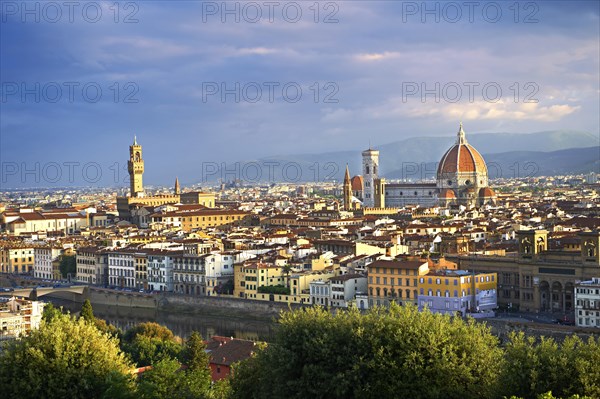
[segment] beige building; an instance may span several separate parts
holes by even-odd
[[[83,213],[77,212],[47,212],[35,211],[27,209],[17,211],[5,212],[2,216],[2,223],[5,227],[5,230],[12,235],[18,236],[26,233],[47,232],[62,232],[66,235],[73,234],[81,229],[89,226],[89,216]]]
[[[496,272],[498,276],[498,304],[526,311],[537,311],[572,312],[575,308],[574,286],[577,282],[590,280],[597,276],[600,265],[600,256],[598,250],[600,246],[600,231],[580,232],[578,236],[580,243],[580,252],[548,249],[548,232],[544,230],[527,230],[516,233],[519,245],[517,254],[502,256],[482,256],[468,255],[456,257],[460,269],[466,269],[478,272]]]
[[[43,310],[45,302],[35,301],[13,297],[0,297],[0,340],[11,339],[17,338],[33,330],[38,328],[42,318]]]
[[[95,285],[104,285],[108,284],[108,252],[97,247],[81,247],[76,250],[76,278],[78,282]]]

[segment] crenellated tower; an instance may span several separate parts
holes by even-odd
[[[144,197],[143,180],[144,166],[144,162],[142,158],[142,146],[138,144],[135,135],[133,144],[129,147],[130,153],[130,157],[128,163],[128,172],[130,176],[130,197]]]

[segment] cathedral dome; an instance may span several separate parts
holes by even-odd
[[[486,198],[492,198],[496,197],[494,190],[488,187],[484,187],[479,190],[479,197]]]
[[[447,189],[442,189],[439,195],[439,198],[456,198],[456,195],[454,191],[446,188]]]
[[[472,146],[467,143],[464,131],[461,123],[456,143],[442,157],[438,167],[437,174],[440,179],[444,174],[468,173],[483,173],[487,176],[487,168],[484,160],[480,153]]]
[[[364,186],[363,177],[361,176],[353,176],[351,180],[352,191],[362,191]]]

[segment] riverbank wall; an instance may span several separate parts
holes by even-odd
[[[238,298],[218,297],[199,297],[180,295],[170,293],[152,295],[143,293],[127,292],[119,292],[94,288],[90,288],[88,296],[92,305],[100,305],[129,308],[155,309],[166,312],[179,313],[198,313],[216,316],[237,316],[246,318],[271,319],[278,316],[281,311],[300,308],[305,305],[250,300]]]
[[[159,311],[170,314],[204,315],[227,318],[240,318],[261,321],[272,321],[278,318],[280,312],[305,307],[305,305],[260,301],[237,298],[219,297],[197,297],[173,294],[157,294],[153,295],[141,293],[107,290],[90,287],[87,296],[93,305],[100,305],[122,309],[137,309],[145,311]],[[586,328],[529,322],[489,318],[477,320],[488,325],[494,335],[498,336],[502,341],[506,341],[511,332],[523,331],[527,335],[551,337],[559,341],[564,340],[567,336],[575,334],[584,339],[591,336],[600,337],[600,331]],[[55,293],[51,296],[76,302],[83,302],[84,296],[68,293]]]

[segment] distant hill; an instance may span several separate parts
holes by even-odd
[[[583,173],[599,169],[600,151],[599,153],[600,137],[588,132],[565,130],[558,130],[525,134],[511,133],[483,133],[467,134],[468,142],[476,148],[490,165],[490,177],[508,176],[547,175]],[[404,178],[415,180],[426,178],[434,178],[437,164],[444,153],[455,141],[454,135],[445,137],[415,137],[372,147],[380,151],[380,169],[382,176],[392,180]],[[351,175],[361,174],[361,152],[363,148],[354,151],[335,151],[313,154],[297,154],[269,156],[252,161],[241,162],[242,165],[254,162],[263,166],[262,176],[265,181],[269,175],[267,163],[278,163],[273,169],[276,181],[295,181],[298,174],[295,167],[290,168],[285,172],[281,171],[286,164],[294,163],[301,166],[299,181],[342,180],[346,164],[349,165]],[[515,169],[515,162],[519,163],[519,168]],[[535,165],[527,164],[532,161]],[[217,177],[221,174],[215,173]]]
[[[524,150],[536,152],[549,152],[574,148],[592,147],[600,145],[600,138],[588,132],[561,130],[526,134],[506,133],[487,133],[467,134],[467,140],[472,145],[482,154],[493,154]],[[393,171],[402,168],[402,162],[438,162],[446,151],[455,141],[455,136],[451,137],[427,137],[407,139],[390,143],[380,147],[381,171]]]
[[[585,148],[574,148],[550,152],[532,151],[512,151],[494,154],[482,154],[487,164],[490,178],[500,178],[527,177],[578,174],[583,174],[592,171],[600,172],[600,147],[589,147]],[[415,170],[405,166],[403,169],[395,169],[384,176],[389,179],[407,179],[418,180],[421,175],[427,172],[426,177],[431,179],[437,167],[437,162],[430,162],[420,166]]]

